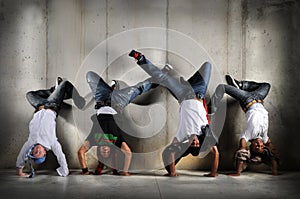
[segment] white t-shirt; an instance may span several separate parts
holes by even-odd
[[[56,113],[49,109],[42,109],[34,114],[32,119],[29,125],[29,135],[28,139],[24,144],[17,158],[16,167],[19,168],[23,168],[25,165],[25,156],[28,150],[35,144],[40,144],[48,150],[52,150],[55,155],[60,166],[57,170],[57,173],[61,176],[67,176],[69,173],[68,166],[66,160],[65,155],[62,150],[61,144],[58,142],[58,138],[56,136]]]
[[[98,109],[96,113],[97,115],[102,114],[109,114],[114,115],[118,113],[111,107],[109,106],[104,106],[102,107],[101,107]]]
[[[264,143],[268,143],[267,142],[269,138],[267,134],[268,132],[268,113],[264,107],[261,103],[254,103],[248,110],[245,115],[246,117],[246,125],[243,132],[240,136],[240,138],[245,138],[246,142],[253,139],[260,138],[262,139]]]
[[[179,116],[178,127],[176,135],[176,137],[180,143],[181,142],[186,140],[193,134],[200,135],[202,134],[201,127],[208,124],[207,115],[206,111],[203,105],[203,104],[204,103],[194,99],[189,99],[191,100],[184,100],[181,104],[179,112]]]

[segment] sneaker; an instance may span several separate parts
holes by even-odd
[[[102,173],[103,167],[101,163],[99,163],[99,164],[96,168],[94,172],[94,175],[101,175]]]
[[[174,69],[173,66],[169,65],[171,64],[167,64],[162,68],[162,72],[167,73]]]
[[[119,173],[116,169],[112,169],[113,175],[121,175]]]
[[[112,87],[116,85],[116,80],[112,80],[110,84],[110,87]]]
[[[55,88],[59,87],[57,86],[60,85],[60,83],[64,80],[60,77],[57,77],[56,82]]]
[[[114,90],[120,90],[120,82],[117,80],[112,80],[110,84],[110,87]]]
[[[133,50],[129,53],[129,56],[135,58],[133,59],[139,60],[140,57],[141,59],[142,54],[140,52]]]
[[[239,83],[240,82],[234,79],[234,78],[229,75],[225,75],[225,78],[228,84],[229,85],[233,86],[239,89],[240,89]]]
[[[139,62],[142,63],[144,59],[144,57],[142,53],[138,52],[139,51],[132,50],[129,54],[129,56],[134,58],[135,59]]]

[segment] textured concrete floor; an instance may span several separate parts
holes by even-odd
[[[233,198],[258,198],[267,199],[272,198],[289,199],[300,198],[300,190],[299,186],[300,178],[300,172],[284,172],[279,176],[274,176],[264,173],[244,172],[242,176],[238,177],[231,177],[221,173],[217,178],[209,178],[202,176],[206,172],[179,170],[180,177],[173,178],[162,176],[166,172],[162,170],[141,172],[129,177],[114,176],[109,173],[99,176],[90,175],[86,176],[79,175],[79,170],[75,170],[71,171],[71,175],[67,177],[61,177],[57,176],[55,171],[39,171],[34,179],[17,177],[14,170],[0,170],[0,198],[4,199],[7,198],[33,198],[49,198],[53,199],[66,198],[70,199],[83,198],[149,198],[153,199],[166,198],[222,198],[226,199]]]

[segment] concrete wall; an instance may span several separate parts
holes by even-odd
[[[62,145],[71,168],[79,168],[77,150],[91,130],[93,124],[91,117],[94,113],[91,93],[84,76],[89,69],[99,73],[105,80],[120,79],[130,85],[134,84],[148,77],[127,55],[131,49],[140,49],[156,64],[162,67],[166,61],[176,68],[172,73],[176,76],[190,77],[203,62],[209,60],[213,65],[213,71],[208,93],[210,96],[218,83],[224,82],[224,75],[228,73],[239,79],[245,79],[270,82],[272,87],[265,103],[270,115],[270,128],[269,135],[281,153],[282,169],[295,170],[299,168],[300,162],[296,141],[299,136],[297,129],[299,125],[300,98],[296,88],[300,81],[299,74],[299,6],[299,1],[269,0],[213,0],[209,1],[195,0],[155,0],[151,1],[131,0],[62,0],[44,1],[36,0],[16,1],[7,1],[1,0],[0,12],[1,91],[1,115],[0,168],[14,168],[17,155],[28,135],[28,125],[34,109],[25,100],[26,91],[53,86],[57,75],[70,80],[85,98],[87,103],[84,109],[80,110],[74,106],[72,100],[66,101],[72,106],[63,110],[57,120],[57,135]],[[171,141],[177,128],[178,104],[164,88],[158,88],[127,107],[129,135],[125,137],[134,153],[132,169],[152,169],[162,167],[160,152]],[[213,125],[219,134],[220,169],[232,169],[232,156],[238,145],[238,137],[244,126],[244,114],[232,98],[226,97],[224,113],[220,118],[213,118]],[[202,159],[189,157],[181,161],[177,168],[208,169],[210,164],[209,155]],[[56,167],[55,157],[50,154],[44,167]],[[93,149],[87,156],[90,167],[96,165]]]

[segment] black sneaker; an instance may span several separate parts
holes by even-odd
[[[135,58],[133,59],[139,60],[140,57],[141,59],[142,54],[140,52],[133,50],[129,53],[129,56]]]
[[[129,53],[130,58],[131,57],[132,57],[138,61],[138,63],[143,63],[144,59],[144,58],[143,54],[137,51],[133,50]]]
[[[57,77],[56,82],[55,88],[59,87],[57,86],[60,85],[60,83],[64,80],[60,77]]]
[[[239,89],[240,89],[239,81],[235,80],[234,78],[229,75],[225,75],[225,78],[228,84],[229,85],[233,86]]]

